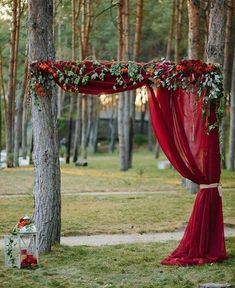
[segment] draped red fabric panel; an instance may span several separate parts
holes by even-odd
[[[162,88],[155,91],[151,88],[148,88],[149,94],[149,104],[153,128],[157,138],[164,152],[177,171],[183,176],[199,184],[206,184],[219,183],[220,177],[220,159],[218,135],[218,131],[216,128],[207,135],[205,119],[201,115],[201,101],[195,101],[195,97],[194,93],[187,92],[181,89],[175,91],[171,91]],[[195,201],[194,207],[182,240],[176,250],[168,257],[162,261],[162,264],[172,265],[176,264],[180,265],[201,264],[225,260],[227,258],[225,249],[224,232],[222,208],[222,201],[217,188],[208,188],[199,190]],[[215,116],[215,112],[212,107],[210,119],[212,121]]]
[[[50,74],[53,79],[60,87],[66,91],[77,92],[91,95],[110,94],[131,90],[136,89],[140,87],[149,83],[149,75],[145,73],[142,73],[142,77],[140,81],[136,81],[133,86],[133,80],[128,75],[127,71],[124,70],[122,73],[122,84],[118,85],[117,82],[117,75],[109,73],[106,69],[110,69],[112,62],[107,62],[103,61],[101,66],[97,66],[91,61],[86,61],[84,67],[81,64],[80,66],[75,62],[54,61],[56,62],[45,62],[40,68],[40,70]],[[72,82],[73,72],[77,79],[77,75],[81,77],[80,82],[74,85],[73,80]],[[82,78],[83,74],[89,77],[89,85],[87,85],[86,81],[82,82]],[[138,68],[141,69],[143,65],[137,64]],[[65,68],[70,71],[67,73],[64,70]],[[102,81],[102,77],[106,77],[104,81]],[[43,70],[43,65],[45,65],[45,70]],[[69,81],[66,81],[66,77],[69,79]],[[62,78],[58,76],[62,74]],[[71,75],[68,77],[68,73]],[[85,80],[84,76],[83,80]]]
[[[183,60],[177,64],[169,62],[135,63],[131,62],[125,63],[86,61],[81,62],[47,61],[31,63],[31,85],[39,96],[45,97],[48,81],[53,79],[60,87],[67,91],[94,95],[109,94],[135,89],[144,85],[148,86],[149,100],[149,105],[152,123],[155,134],[164,152],[177,171],[183,176],[199,184],[209,184],[220,183],[220,156],[218,134],[218,129],[214,129],[207,134],[207,128],[216,122],[215,103],[220,101],[222,94],[222,77],[218,67],[195,60]],[[225,247],[222,208],[222,200],[218,193],[218,188],[204,187],[197,194],[192,213],[180,244],[170,256],[163,260],[161,264],[174,265],[193,265],[221,261],[227,258]],[[202,118],[202,111],[205,107],[210,110],[210,118]],[[187,92],[178,87],[185,87],[189,90],[193,88],[196,92]],[[204,93],[206,97],[198,96],[199,91]],[[168,88],[161,88],[153,89],[151,85]]]

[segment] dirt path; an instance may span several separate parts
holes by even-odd
[[[180,240],[183,235],[183,231],[177,231],[175,232],[154,233],[148,234],[114,234],[110,235],[106,234],[99,235],[83,236],[79,236],[61,237],[61,244],[69,246],[97,246],[112,245],[125,244],[142,243],[159,242],[175,240]],[[229,228],[225,227],[225,237],[235,237],[235,228]],[[0,248],[3,248],[4,240],[0,238]]]

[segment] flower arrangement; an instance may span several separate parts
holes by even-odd
[[[38,267],[37,245],[36,228],[33,222],[30,217],[26,216],[20,219],[13,229],[11,235],[5,237],[5,252],[6,266],[16,267],[21,268],[34,269]]]
[[[104,61],[100,62],[96,60],[94,61],[71,62],[61,61],[46,61],[33,63],[31,66],[31,87],[39,96],[44,97],[47,89],[51,80],[53,80],[66,91],[75,92],[79,92],[82,86],[87,86],[93,81],[110,81],[110,77],[113,81],[112,88],[114,93],[118,90],[129,87],[134,88],[135,85],[146,84],[158,87],[162,87],[171,90],[175,90],[179,88],[195,92],[196,95],[203,98],[203,114],[209,117],[210,109],[210,105],[212,101],[216,103],[217,111],[217,121],[210,129],[217,127],[223,115],[223,83],[222,74],[219,66],[211,64],[207,64],[199,60],[183,60],[178,63],[163,60],[159,62],[140,63],[132,62],[110,62]]]

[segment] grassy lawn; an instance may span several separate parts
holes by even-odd
[[[187,192],[181,185],[181,178],[173,169],[161,170],[157,169],[157,162],[152,153],[144,152],[139,152],[134,155],[134,166],[129,172],[120,172],[118,166],[118,155],[99,154],[89,157],[89,167],[76,167],[72,165],[62,165],[62,235],[75,235],[105,233],[140,233],[164,231],[173,231],[184,227],[190,215],[195,196]],[[2,198],[0,206],[0,237],[8,233],[22,215],[27,214],[32,215],[33,167],[22,167],[17,169],[6,169],[0,170],[0,196],[5,194],[17,196],[12,198]],[[224,221],[227,226],[235,226],[235,173],[225,171],[222,175],[222,183],[225,188],[223,196],[224,212]],[[129,191],[131,195],[104,195],[88,196],[85,192],[110,192]],[[137,195],[130,192],[154,192]],[[26,195],[23,197],[16,197],[22,194]],[[82,196],[76,193],[83,193]]]
[[[168,243],[161,243],[109,246],[96,248],[92,247],[74,247],[72,248],[63,246],[54,248],[51,254],[40,256],[41,266],[38,270],[32,271],[13,269],[4,269],[1,256],[0,260],[0,287],[5,288],[17,287],[18,288],[46,287],[93,288],[99,287],[148,288],[187,288],[198,287],[198,284],[211,282],[235,284],[235,251],[234,238],[230,238],[227,242],[227,248],[230,258],[223,263],[219,263],[210,265],[181,267],[175,266],[164,266],[160,264],[161,259],[168,255],[176,245],[175,240]]]
[[[143,233],[161,231],[172,231],[184,227],[190,215],[195,196],[187,192],[181,185],[181,178],[173,169],[161,170],[157,168],[157,161],[150,152],[137,152],[134,156],[133,168],[127,172],[119,172],[117,155],[100,154],[89,157],[89,167],[76,167],[72,165],[62,165],[62,235],[73,235],[105,233]],[[228,261],[218,264],[188,267],[164,266],[160,265],[160,261],[176,247],[177,242],[125,245],[98,247],[69,247],[61,246],[54,247],[52,253],[40,256],[40,268],[34,271],[11,269],[5,269],[3,265],[3,251],[0,249],[0,288],[58,287],[85,288],[105,287],[142,288],[154,287],[185,288],[198,287],[198,283],[219,282],[228,282],[235,285],[235,237],[227,240],[227,249],[230,257]],[[15,197],[1,197],[0,202],[0,237],[8,233],[22,215],[32,213],[33,167],[23,167],[15,169],[0,169],[0,195],[10,195]],[[224,189],[223,199],[224,211],[224,221],[226,225],[235,227],[235,173],[224,171],[221,176]],[[116,194],[88,195],[87,192],[121,192],[124,191],[131,193],[123,195]],[[131,192],[146,192],[141,194],[136,194]]]

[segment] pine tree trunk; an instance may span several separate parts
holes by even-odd
[[[129,151],[130,151],[130,100],[128,91],[120,94],[118,102],[118,126],[119,144],[120,166],[120,170],[125,171],[129,169],[131,164],[131,159]],[[118,11],[119,15],[118,32],[119,38],[118,56],[118,60],[128,61],[129,57],[129,0],[121,0]]]
[[[34,202],[35,206],[34,213],[34,218],[38,232],[39,248],[39,252],[49,252],[53,243],[60,243],[61,216],[60,172],[57,125],[57,104],[55,92],[55,84],[52,82],[46,91],[46,95],[43,97],[38,96],[32,90],[32,113],[34,145],[33,153],[35,172]],[[28,24],[29,58],[29,64],[35,61],[50,59],[55,60],[55,54],[53,40],[53,0],[46,1],[42,0],[28,0],[29,8]]]
[[[188,38],[188,58],[191,59],[198,59],[200,58],[199,53],[200,55],[200,38],[201,40],[200,33],[200,15],[199,11],[200,7],[199,8],[200,3],[195,1],[189,0],[188,1],[188,17],[189,21]]]
[[[28,113],[27,96],[28,91],[27,89],[23,100],[23,108],[22,125],[22,155],[23,159],[26,159],[27,155],[27,133],[28,117]]]
[[[88,100],[86,94],[82,99],[82,132],[81,147],[81,151],[82,163],[84,163],[84,165],[87,165],[87,134],[88,116]]]
[[[18,1],[14,0],[12,4],[12,27],[11,38],[10,55],[8,83],[7,108],[7,117],[5,122],[6,124],[6,143],[7,163],[7,167],[9,168],[13,167],[13,152],[14,144],[13,139],[14,139],[13,135],[14,131],[14,118],[15,102],[14,104],[15,98],[15,72],[16,52],[16,48],[17,42],[16,44],[17,36],[17,19]]]
[[[0,168],[1,166],[1,159],[2,143],[2,97],[1,86],[0,89]],[[1,78],[0,80],[1,82]]]
[[[80,55],[81,59],[85,59],[88,55],[89,51],[89,38],[91,30],[92,24],[93,14],[93,10],[92,1],[90,0],[82,0],[80,4],[79,4],[81,12],[81,23],[80,44]],[[82,136],[81,143],[81,150],[80,148],[81,163],[84,163],[84,165],[87,165],[87,155],[88,141],[87,137],[88,117],[88,111],[83,111],[83,109],[88,109],[87,96],[82,97],[82,105],[81,138]]]
[[[79,94],[77,96],[77,115],[75,125],[74,143],[73,154],[73,162],[76,162],[78,159],[78,155],[80,155],[81,145],[81,134],[82,128],[81,124],[82,122],[82,96],[83,95]]]
[[[99,116],[99,98],[95,96],[92,100],[93,101],[92,116],[91,114],[92,120],[91,131],[89,139],[89,145],[92,152],[92,153],[96,153],[97,151],[97,140],[98,134]]]
[[[136,7],[136,13],[135,34],[134,39],[133,56],[133,60],[136,61],[139,59],[141,42],[142,23],[143,21],[143,0],[137,0]],[[135,124],[135,120],[136,116],[135,109],[136,94],[136,90],[133,90],[129,92],[130,102],[130,118],[129,139],[129,168],[133,167],[132,166],[133,150],[134,144]]]
[[[219,63],[217,64],[223,65],[224,61],[225,28],[225,9],[226,1],[224,0],[216,0],[212,2],[211,1],[209,20],[209,32],[207,50],[207,62],[214,64]]]
[[[222,65],[223,65],[224,57],[224,51],[225,21],[225,7],[226,1],[224,0],[215,0],[211,2],[211,3],[209,19],[209,33],[207,49],[207,61],[211,63],[218,63]]]
[[[119,95],[118,102],[118,129],[119,149],[119,154],[120,170],[123,171],[129,170],[125,161],[126,157],[125,158],[126,153],[125,148],[124,121],[124,93],[120,93]],[[124,27],[123,21],[124,15],[123,17],[124,9],[124,0],[119,0],[118,11],[118,51],[117,60],[119,61],[124,60],[124,39],[123,34],[124,36],[123,25]]]
[[[175,0],[176,2],[176,13],[175,32],[175,62],[178,62],[180,57],[180,45],[182,22],[182,14],[183,0]]]
[[[112,153],[114,152],[115,148],[115,138],[117,126],[117,112],[116,107],[113,107],[112,114],[109,120],[110,135],[109,152]]]
[[[23,104],[26,92],[26,88],[28,79],[28,56],[26,51],[25,66],[24,77],[22,85],[22,91],[19,97],[18,102],[15,120],[15,137],[14,142],[15,140],[14,153],[14,163],[15,167],[18,167],[19,165],[19,154],[20,144],[22,137],[22,128],[23,108]]]
[[[233,75],[232,80],[231,98],[230,117],[230,126],[229,145],[229,153],[228,166],[228,170],[233,171],[235,170],[235,48],[234,50],[233,68],[232,77]]]
[[[172,56],[172,48],[173,38],[175,23],[175,5],[176,0],[173,0],[172,7],[172,11],[170,25],[170,29],[168,38],[167,47],[166,58],[167,60],[171,60]]]
[[[68,128],[67,139],[66,160],[66,164],[68,164],[70,163],[71,149],[72,145],[72,141],[73,123],[73,115],[74,107],[75,95],[70,94],[69,96],[70,98],[70,104],[69,115]]]
[[[3,79],[3,69],[2,52],[0,49],[0,84],[1,82],[0,89],[0,111],[1,115],[0,120],[1,124],[0,131],[0,161],[1,163],[1,159],[2,141],[2,107],[4,107],[5,113],[5,120],[6,118],[6,100],[5,89]],[[3,100],[4,105],[2,105],[2,98]]]
[[[191,0],[188,0],[188,16],[189,20],[188,39],[188,58],[191,59],[199,59],[200,57],[200,46],[201,48],[200,41],[201,37],[200,36],[200,15],[199,11],[200,7],[200,1],[196,2]],[[196,193],[199,189],[199,185],[195,183],[188,179],[185,179],[184,183],[185,187],[189,190],[190,193]]]
[[[223,169],[226,169],[226,156],[227,130],[227,118],[228,110],[227,112],[228,106],[227,99],[229,99],[231,88],[232,68],[233,60],[232,62],[233,56],[234,45],[233,40],[232,33],[234,14],[234,0],[228,0],[227,3],[227,12],[225,32],[225,37],[224,58],[224,70],[223,68],[224,76],[224,87],[225,101],[224,105],[225,105],[224,113],[221,125],[221,134],[223,140],[221,146],[222,158],[221,160]]]
[[[73,115],[75,100],[75,95],[71,94],[69,94],[70,100],[69,119],[68,125],[67,144],[66,163],[67,164],[71,163],[70,162],[71,151],[72,145],[73,124]],[[76,13],[75,8],[75,0],[72,0],[72,43],[72,60],[75,61],[76,59],[76,38],[75,29],[76,31],[75,16]],[[74,159],[74,154],[73,157]]]

